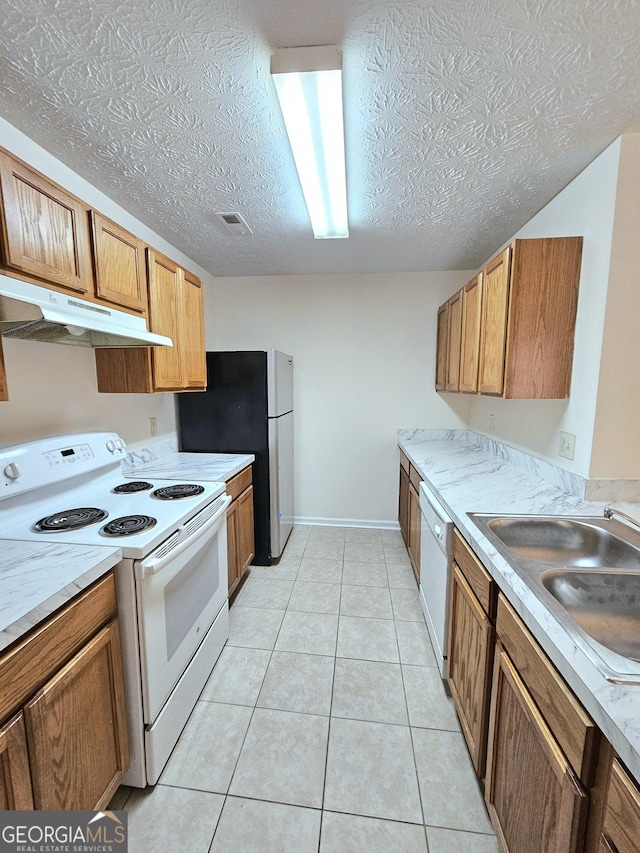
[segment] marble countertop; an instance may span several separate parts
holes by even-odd
[[[122,559],[122,553],[119,548],[73,545],[53,542],[39,543],[11,540],[0,540],[0,651],[14,642],[104,574]]]
[[[398,430],[398,444],[425,481],[434,489],[458,529],[496,580],[503,592],[632,773],[640,782],[640,684],[616,684],[608,681],[591,662],[558,620],[528,587],[515,570],[495,549],[491,543],[467,516],[467,512],[506,513],[537,513],[559,515],[602,515],[605,502],[587,501],[567,489],[568,482],[561,470],[493,441],[472,442],[464,431],[420,430]],[[624,510],[634,517],[640,518],[640,505],[607,502]]]
[[[127,454],[122,464],[123,475],[130,477],[138,477],[144,475],[168,479],[202,481],[226,482],[254,461],[256,457],[252,454],[207,453],[177,452],[168,440]]]

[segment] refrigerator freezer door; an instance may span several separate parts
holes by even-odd
[[[282,352],[273,349],[268,352],[268,417],[277,417],[293,410],[293,357]]]
[[[271,554],[274,559],[279,558],[283,550],[293,526],[294,509],[293,462],[293,412],[269,420],[269,458],[271,514]]]

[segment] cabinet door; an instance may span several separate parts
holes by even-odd
[[[490,262],[484,270],[483,281],[481,332],[478,386],[478,391],[485,394],[502,395],[504,386],[505,356],[510,282],[511,248],[509,247]]]
[[[462,289],[449,300],[448,325],[448,349],[446,379],[446,391],[459,391],[460,369],[460,355],[462,324]]]
[[[415,577],[418,585],[420,581],[420,553],[421,531],[421,513],[418,493],[411,482],[409,484],[409,552]]]
[[[460,365],[460,392],[478,392],[478,375],[480,340],[482,289],[482,283],[483,275],[480,273],[466,285],[463,292],[462,325]]]
[[[409,474],[401,464],[400,468],[399,489],[399,495],[398,518],[401,532],[406,546],[409,547]]]
[[[448,681],[473,765],[479,778],[484,778],[489,716],[489,704],[494,643],[494,631],[486,613],[481,606],[458,566],[454,563],[452,567],[450,594],[448,662]]]
[[[170,390],[183,389],[182,359],[180,341],[180,331],[182,310],[182,287],[183,271],[176,263],[149,249],[148,255],[149,289],[149,323],[152,331],[170,337],[174,343],[174,347],[153,347],[153,367],[154,389],[159,390]]]
[[[0,183],[2,194],[3,263],[7,267],[80,294],[91,293],[92,284],[87,210],[78,200],[6,154],[0,151]]]
[[[183,364],[183,387],[187,389],[206,389],[206,363],[204,321],[204,304],[202,283],[198,278],[185,271],[183,281],[183,325],[180,336]]]
[[[104,807],[110,801],[129,762],[120,643],[117,622],[113,621],[100,631],[43,687],[25,707],[25,714],[35,805],[37,809],[74,809],[91,810]]]
[[[238,520],[237,529],[237,539],[238,567],[239,577],[242,577],[254,556],[255,552],[254,547],[254,514],[253,487],[249,486],[240,496],[237,500],[237,516]]]
[[[620,853],[637,853],[640,842],[640,791],[617,760],[613,760],[607,795],[601,844],[609,844],[602,849],[611,849]]]
[[[498,643],[496,649],[492,695],[485,795],[492,821],[503,850],[519,853],[576,853],[581,850],[588,801],[588,797],[507,655]]]
[[[438,308],[437,322],[436,372],[435,385],[436,390],[446,390],[447,371],[448,339],[449,302],[448,302]]]
[[[96,296],[119,307],[130,309],[145,315],[147,311],[147,283],[143,242],[123,228],[107,219],[95,211],[90,212],[94,254]]]
[[[237,540],[237,528],[238,524],[237,505],[237,501],[233,500],[227,510],[227,547],[228,569],[228,594],[231,595],[238,583],[240,578]]]
[[[20,713],[0,728],[0,810],[30,810],[34,808],[31,786],[29,762],[23,714]]]
[[[0,401],[7,401],[9,398],[7,381],[5,365],[2,344],[2,339],[0,336]]]

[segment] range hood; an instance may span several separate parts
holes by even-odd
[[[103,347],[174,346],[170,338],[149,332],[143,318],[29,283],[0,274],[0,333],[6,337],[80,346]]]

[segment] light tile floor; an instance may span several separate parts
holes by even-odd
[[[419,604],[417,589],[406,551],[398,531],[296,526],[277,567],[252,567],[230,610],[230,638],[156,787],[143,791],[120,788],[110,807],[128,809],[131,853],[175,851],[182,853],[453,853],[496,853],[498,848],[465,747],[453,705],[443,689]]]

